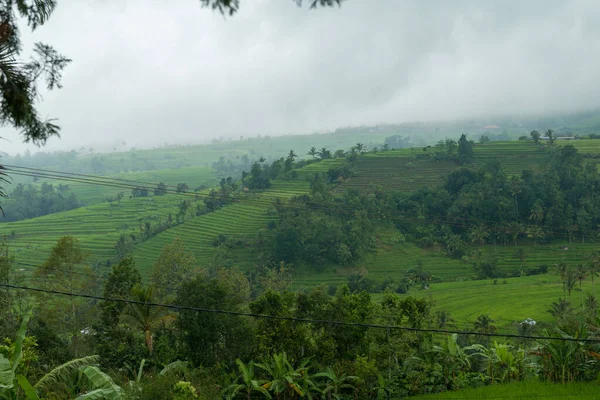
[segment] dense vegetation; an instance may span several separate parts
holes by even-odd
[[[545,167],[507,174],[498,162],[479,162],[475,145],[464,137],[456,142],[448,140],[422,151],[422,162],[453,166],[436,186],[421,187],[409,192],[378,184],[359,189],[348,186],[360,172],[362,160],[393,153],[385,147],[367,151],[360,142],[349,151],[309,150],[312,160],[298,161],[294,150],[280,158],[256,160],[241,178],[223,177],[218,186],[202,193],[181,180],[176,184],[134,188],[130,196],[118,195],[109,202],[170,201],[171,196],[185,195],[161,221],[139,221],[139,232],[120,236],[112,250],[115,262],[102,268],[91,262],[77,239],[68,236],[58,239],[31,277],[15,267],[8,240],[0,253],[1,281],[10,284],[25,284],[52,291],[92,294],[100,298],[85,298],[3,289],[0,297],[3,322],[0,335],[9,339],[0,351],[7,374],[3,395],[69,398],[88,393],[91,398],[121,398],[393,398],[537,379],[545,383],[592,382],[600,371],[595,355],[599,344],[579,340],[597,338],[598,302],[593,284],[600,264],[598,253],[590,251],[581,266],[557,259],[554,264],[521,270],[516,276],[556,274],[561,289],[539,306],[548,310],[540,322],[528,319],[501,327],[493,315],[478,313],[467,323],[423,294],[442,285],[423,259],[398,275],[375,280],[362,270],[347,275],[346,285],[320,285],[308,290],[291,290],[293,277],[300,271],[326,272],[332,264],[351,269],[378,253],[382,235],[462,263],[476,279],[505,279],[510,274],[499,265],[496,253],[477,251],[489,244],[511,252],[523,262],[532,250],[555,240],[595,241],[594,227],[598,222],[595,159],[579,153],[573,146],[523,144],[539,148]],[[246,201],[270,211],[255,233],[244,238],[213,232],[210,243],[219,256],[199,262],[183,240],[170,234],[210,215],[226,215]],[[154,257],[150,270],[142,273],[128,254],[166,234],[171,238]],[[254,249],[254,268],[239,270],[228,256],[243,248]],[[306,185],[302,195],[281,197],[276,190],[282,182]],[[496,339],[489,336],[509,327],[520,339]],[[280,317],[276,319],[192,310],[194,308]],[[426,330],[471,331],[467,334],[434,333]],[[43,182],[45,195],[61,191]],[[157,307],[148,303],[176,304],[179,308]],[[27,323],[29,304],[37,304]],[[101,298],[132,300],[126,304]],[[325,321],[339,321],[355,325],[335,325]],[[528,339],[535,334],[548,339]]]
[[[72,191],[69,195],[69,186],[60,184],[56,188],[51,184],[44,182],[39,189],[31,184],[26,186],[22,184],[17,184],[9,196],[10,200],[3,205],[4,217],[5,221],[15,221],[23,219],[27,219],[74,209],[83,205]]]
[[[490,339],[498,329],[489,315],[480,315],[469,329],[473,335],[431,333],[420,329],[455,329],[455,322],[447,312],[434,312],[428,300],[402,297],[387,290],[380,301],[373,301],[368,293],[343,286],[330,294],[325,286],[306,292],[289,292],[285,264],[264,273],[253,282],[237,269],[216,265],[199,268],[180,240],[165,248],[155,264],[150,282],[144,285],[132,258],[123,258],[104,279],[96,275],[85,264],[86,256],[75,239],[66,236],[57,243],[45,263],[36,270],[36,287],[67,293],[101,294],[100,300],[36,292],[1,290],[2,335],[9,338],[0,349],[1,394],[8,398],[70,398],[87,393],[94,398],[249,398],[393,398],[533,379],[558,383],[594,381],[600,370],[596,357],[598,343],[581,341],[597,337],[597,304],[591,304],[586,313],[576,314],[556,302],[550,308],[561,313],[557,325],[539,329],[533,320],[522,321],[518,331],[522,338],[508,342]],[[5,244],[0,255],[2,282],[18,284],[20,279],[11,266],[11,254]],[[272,319],[193,310],[197,308],[280,317]],[[150,303],[176,303],[180,309],[164,308]],[[549,339],[529,340],[531,334],[542,334]],[[342,321],[352,326],[331,324],[326,321]],[[33,313],[25,311],[32,302],[36,304]],[[126,303],[101,298],[132,300]]]

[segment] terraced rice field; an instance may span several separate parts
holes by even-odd
[[[546,156],[544,148],[529,142],[523,142],[513,141],[511,142],[497,142],[474,146],[474,151],[476,159],[476,164],[484,164],[491,161],[500,161],[507,175],[520,175],[522,171],[527,169],[536,170],[543,166],[545,162]]]
[[[437,248],[427,249],[422,249],[410,243],[388,245],[379,243],[375,253],[367,260],[361,268],[345,268],[337,266],[330,266],[320,273],[313,270],[300,270],[294,279],[293,286],[298,289],[310,289],[320,284],[339,285],[347,282],[348,276],[360,270],[373,280],[382,281],[389,276],[396,281],[401,280],[407,270],[416,266],[421,261],[424,269],[432,273],[435,279],[447,282],[453,282],[472,279],[476,274],[471,264],[449,258],[443,255],[442,249]],[[484,254],[495,254],[498,258],[498,269],[507,274],[518,273],[522,270],[533,269],[546,265],[551,275],[555,265],[562,261],[573,266],[585,261],[594,249],[599,248],[598,244],[590,243],[583,244],[579,243],[555,242],[549,245],[540,245],[536,247],[530,242],[520,242],[516,248],[511,244],[506,246],[499,245],[471,246],[467,249],[467,254],[480,249]],[[525,258],[522,263],[516,253],[519,248],[525,249]],[[568,246],[568,250],[562,249]]]
[[[170,169],[141,172],[117,173],[89,178],[97,180],[116,178],[125,181],[110,181],[108,186],[54,179],[40,178],[37,182],[33,182],[33,178],[13,175],[13,185],[6,187],[10,191],[17,183],[30,184],[38,186],[45,182],[58,186],[59,184],[68,185],[69,189],[66,194],[75,193],[78,200],[90,205],[102,202],[104,198],[116,196],[121,191],[127,198],[131,193],[131,186],[145,186],[153,188],[162,181],[168,185],[170,190],[175,190],[178,183],[186,183],[191,190],[201,185],[213,186],[218,183],[215,172],[211,168],[203,167],[187,167]],[[82,179],[88,179],[85,177],[75,177]],[[110,186],[114,184],[119,187]]]
[[[448,311],[460,328],[470,327],[480,314],[488,314],[496,321],[495,325],[503,332],[516,333],[515,324],[529,317],[538,322],[551,323],[555,320],[548,311],[552,303],[563,297],[562,283],[556,275],[549,274],[526,277],[499,279],[496,285],[492,280],[485,280],[437,283],[432,284],[429,289],[425,290],[414,289],[408,294],[415,297],[426,298],[433,300],[435,309]],[[579,291],[579,284],[571,294],[571,303],[574,310],[581,310],[581,298],[593,292],[590,280],[583,282],[582,291]]]
[[[408,155],[398,155],[394,152],[370,154],[363,157],[358,161],[355,170],[356,175],[340,185],[337,189],[338,193],[352,189],[365,190],[374,185],[381,185],[387,189],[407,191],[413,191],[421,187],[430,187],[442,184],[444,175],[440,171],[448,172],[457,167],[455,163],[448,161],[417,160]]]
[[[163,220],[170,213],[176,214],[178,205],[182,200],[182,195],[167,195],[147,198],[124,199],[119,203],[103,203],[91,206],[23,221],[0,224],[0,236],[10,236],[13,231],[16,235],[15,239],[8,239],[17,263],[40,265],[49,255],[52,247],[60,237],[68,235],[78,238],[83,249],[91,254],[88,261],[92,262],[114,259],[116,255],[114,245],[121,234],[128,233],[139,234],[139,220],[154,222]]]
[[[231,235],[235,237],[252,240],[260,229],[266,227],[268,222],[274,219],[273,201],[277,198],[288,199],[295,195],[305,194],[308,190],[308,183],[304,181],[274,181],[272,188],[260,193],[253,194],[235,204],[227,206],[217,211],[190,220],[183,224],[165,231],[140,245],[135,250],[134,257],[143,275],[148,275],[154,263],[163,247],[178,237],[183,241],[188,250],[194,254],[198,265],[207,265],[213,261],[217,250],[212,244],[212,240],[219,234]],[[254,263],[256,256],[252,248],[233,249],[229,257],[235,265],[246,268]]]
[[[420,159],[415,156],[423,153],[422,149],[404,149],[365,155],[359,159],[355,168],[356,175],[338,187],[338,192],[353,189],[367,189],[372,185],[380,185],[389,189],[412,192],[421,187],[431,187],[443,184],[444,176],[459,166],[453,161],[437,161],[430,159]],[[519,174],[526,169],[538,169],[544,165],[545,153],[541,146],[537,146],[532,143],[518,142],[496,142],[483,145],[475,145],[474,150],[477,164],[483,165],[491,161],[500,161],[507,175]]]

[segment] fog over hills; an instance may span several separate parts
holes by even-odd
[[[411,2],[392,0],[346,0],[340,8],[309,10],[306,5],[299,9],[293,1],[267,0],[242,1],[239,14],[226,18],[201,7],[196,0],[169,2],[154,0],[129,0],[125,2],[82,0],[75,2],[60,2],[49,23],[32,34],[23,29],[26,50],[35,40],[49,43],[74,60],[65,71],[62,90],[42,94],[41,112],[59,119],[63,139],[51,138],[45,150],[77,148],[83,145],[110,149],[126,140],[127,146],[156,146],[164,143],[207,142],[213,138],[331,131],[341,126],[465,119],[511,115],[515,120],[530,115],[555,115],[600,107],[598,69],[600,4],[593,1],[484,1],[476,0]],[[24,146],[14,129],[3,128],[1,149],[12,153],[36,146]]]

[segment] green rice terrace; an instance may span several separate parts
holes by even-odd
[[[461,321],[472,321],[483,310],[495,316],[501,326],[507,327],[520,318],[535,317],[548,320],[546,304],[562,294],[557,276],[507,278],[494,286],[491,280],[471,281],[474,276],[472,265],[467,261],[446,257],[440,247],[421,248],[407,241],[393,227],[378,229],[375,249],[358,265],[347,267],[331,264],[318,272],[308,266],[299,266],[291,282],[294,289],[310,289],[320,284],[335,285],[346,283],[351,275],[360,273],[378,282],[388,278],[399,281],[409,269],[420,263],[433,275],[433,282],[428,290],[413,289],[409,294],[433,299],[438,305],[450,310]],[[56,241],[62,236],[71,235],[80,240],[82,248],[90,254],[89,259],[102,273],[106,260],[115,261],[115,244],[121,235],[143,235],[143,223],[158,224],[170,215],[175,215],[182,200],[189,199],[199,203],[208,195],[209,189],[194,193],[132,198],[127,189],[40,178],[34,185],[45,182],[69,184],[69,189],[88,205],[74,210],[16,222],[0,224],[0,235],[7,236],[17,264],[28,270],[43,263]],[[247,192],[235,202],[215,211],[198,216],[188,215],[182,221],[133,246],[131,252],[143,276],[148,277],[154,263],[164,246],[179,237],[193,255],[198,265],[207,265],[220,258],[245,270],[252,268],[258,255],[254,242],[257,233],[277,217],[272,205],[276,197],[285,201],[292,197],[310,192],[309,181],[313,175],[344,165],[344,158],[334,158],[312,163],[298,170],[296,178],[289,180],[274,180],[270,189]],[[351,189],[364,190],[373,185],[380,185],[388,189],[411,193],[421,187],[435,187],[443,183],[444,176],[456,168],[456,164],[450,161],[419,157],[432,149],[416,148],[364,154],[358,158],[353,175],[334,189],[338,196]],[[534,246],[529,240],[492,245],[467,244],[467,252],[479,250],[484,254],[496,254],[500,270],[513,275],[529,268],[544,266],[550,269],[559,261],[576,264],[597,247],[595,243],[569,243],[565,238]],[[514,141],[475,145],[475,165],[481,165],[497,159],[509,175],[518,174],[525,169],[542,169],[545,163],[545,153],[540,147],[530,143]],[[185,182],[191,187],[216,185],[218,179],[211,169],[202,165],[161,170],[112,174],[105,176],[138,182],[155,183],[163,181],[173,189],[177,183]],[[242,244],[228,250],[226,255],[212,244],[217,235],[227,235],[239,239]],[[600,154],[600,140],[579,140],[572,144],[586,153]],[[526,290],[535,290],[536,298],[544,301],[531,300],[531,307],[523,306],[521,293]],[[480,301],[481,290],[498,292],[487,301]],[[118,201],[101,201],[120,192],[126,192],[126,196]],[[33,182],[27,177],[17,177],[16,181]],[[471,312],[469,304],[478,310]]]

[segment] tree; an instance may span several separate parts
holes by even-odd
[[[136,303],[128,303],[122,316],[123,321],[132,325],[143,332],[145,344],[150,355],[153,351],[153,332],[159,327],[174,320],[175,316],[169,313],[166,308],[150,305],[156,303],[158,299],[155,295],[155,291],[153,286],[144,287],[137,285],[131,290],[131,298]]]
[[[476,243],[477,242],[482,245],[484,244],[489,234],[485,226],[481,225],[472,229],[469,233],[469,239],[472,243]]]
[[[34,276],[41,281],[39,286],[44,289],[72,293],[92,293],[97,284],[94,274],[90,267],[85,264],[88,254],[81,249],[78,240],[70,236],[65,236],[58,240],[46,262],[36,269]],[[81,330],[85,325],[85,320],[90,316],[85,313],[92,307],[92,300],[79,297],[71,297],[59,296],[40,292],[38,296],[41,310],[40,314],[46,320],[51,323],[61,332],[69,337],[73,346],[75,358],[79,351],[78,339],[81,335]]]
[[[535,223],[539,225],[543,220],[544,218],[544,212],[543,205],[542,201],[538,199],[534,204],[531,210],[529,218],[531,220]]]
[[[179,193],[186,193],[189,189],[188,185],[185,183],[178,183],[177,185],[176,192]]]
[[[600,273],[600,250],[596,249],[592,253],[589,258],[589,262],[586,264],[588,268],[588,272],[592,282],[592,288],[595,297],[596,295],[594,278]]]
[[[555,135],[554,137],[554,132],[552,129],[548,129],[546,132],[546,136],[548,137],[548,141],[550,145],[553,145],[555,143],[556,139]]]
[[[331,151],[326,149],[325,147],[324,147],[320,149],[318,153],[320,159],[327,159],[331,158]]]
[[[231,362],[239,357],[243,358],[256,348],[254,342],[255,336],[245,321],[234,315],[211,313],[201,313],[191,310],[181,310],[178,317],[177,324],[181,331],[182,343],[185,348],[188,359],[195,364],[209,367],[227,362]],[[178,292],[175,303],[184,306],[212,309],[222,309],[234,312],[247,312],[250,298],[250,286],[247,278],[235,268],[218,267],[213,270],[198,274],[194,277],[186,279]]]
[[[114,247],[116,251],[117,255],[117,260],[121,260],[127,256],[127,255],[130,250],[131,245],[129,241],[126,236],[127,235],[121,234]]]
[[[574,279],[578,281],[579,281],[580,286],[579,288],[581,296],[581,306],[583,309],[583,295],[582,282],[587,278],[588,272],[588,268],[586,264],[585,263],[582,263],[578,264],[574,272]]]
[[[154,190],[154,195],[158,196],[165,195],[167,192],[168,187],[167,186],[163,181],[159,182]]]
[[[572,310],[570,301],[560,298],[557,302],[553,302],[548,312],[559,321],[563,321],[569,318],[571,315]]]
[[[317,147],[312,146],[307,154],[314,158],[316,158],[316,157],[318,153],[317,149],[315,148]]]
[[[487,314],[483,314],[478,316],[476,321],[474,323],[474,327],[477,332],[484,334],[491,334],[496,332],[497,328],[494,324],[495,321]]]
[[[118,264],[113,265],[104,285],[103,297],[114,299],[126,299],[130,298],[131,292],[134,286],[141,284],[141,277],[140,273],[136,267],[134,261],[131,257],[127,257],[120,260]],[[125,307],[125,303],[111,301],[101,302],[102,316],[102,320],[105,325],[116,324],[120,315]]]
[[[534,130],[530,132],[530,135],[535,144],[538,144],[540,139],[541,134],[536,130]]]
[[[132,190],[132,196],[135,197],[148,197],[149,193],[148,189],[143,187],[137,187]]]
[[[202,7],[209,7],[220,12],[225,15],[226,14],[233,15],[239,10],[240,4],[240,0],[200,0]],[[324,7],[329,7],[337,5],[339,6],[343,0],[304,0],[309,4],[311,9],[315,9],[319,6]],[[294,0],[299,7],[303,4],[303,0]]]
[[[165,245],[154,265],[150,279],[152,283],[159,289],[162,294],[174,294],[184,281],[191,279],[194,273],[195,259],[192,253],[186,249],[182,240],[177,236],[172,243]]]
[[[516,215],[518,216],[519,214],[518,203],[518,194],[520,194],[522,190],[522,183],[518,176],[513,176],[510,181],[509,184],[509,189],[514,199],[515,209]]]
[[[29,62],[24,62],[16,58],[21,54],[22,46],[19,25],[19,17],[27,20],[27,24],[33,31],[46,23],[54,10],[56,4],[54,0],[39,0],[30,5],[24,1],[16,3],[8,0],[2,0],[0,4],[2,22],[0,26],[0,89],[2,93],[2,100],[0,108],[0,124],[5,125],[10,125],[21,131],[24,141],[44,145],[49,138],[59,135],[60,127],[54,123],[54,119],[42,120],[34,103],[39,99],[38,79],[44,78],[48,90],[61,88],[62,71],[72,61],[57,52],[53,47],[42,43],[34,43],[33,56]],[[0,178],[4,175],[2,166],[0,170]],[[0,195],[4,194],[0,186]]]
[[[474,159],[473,142],[468,140],[465,134],[462,134],[458,142],[458,161],[461,166],[467,164],[472,163]]]
[[[287,159],[291,160],[291,162],[294,162],[297,157],[297,155],[294,151],[293,149],[291,150],[290,150],[288,154]]]
[[[360,142],[359,142],[354,146],[359,154],[363,154],[364,146],[364,144]]]

